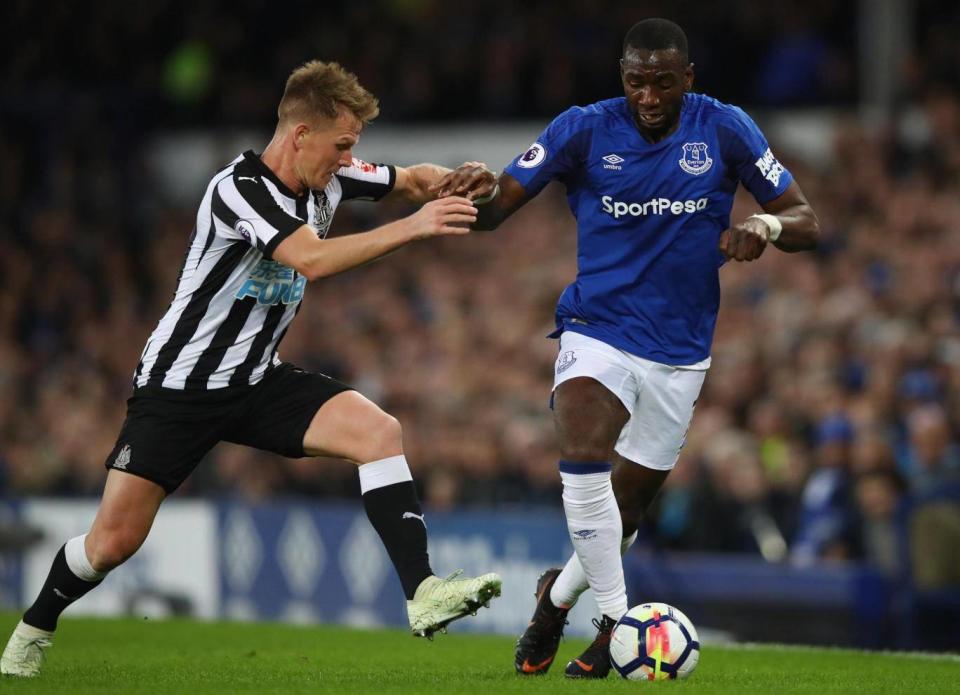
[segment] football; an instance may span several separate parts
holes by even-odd
[[[698,663],[700,646],[697,631],[688,618],[679,609],[664,603],[646,603],[631,608],[619,621],[613,629],[610,646],[611,663],[623,678],[634,680],[658,680],[686,678],[692,673]]]

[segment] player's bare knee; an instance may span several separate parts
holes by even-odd
[[[94,570],[101,572],[109,571],[122,564],[138,550],[144,539],[137,534],[124,531],[118,531],[99,535],[94,540],[92,546],[88,547],[89,561]]]
[[[609,460],[614,443],[600,442],[585,441],[581,442],[571,442],[560,445],[561,459],[571,462],[590,462],[605,461]]]
[[[359,460],[366,462],[378,460],[402,453],[402,426],[396,418],[382,411],[378,411],[376,415],[371,416],[367,430],[369,434],[366,438],[363,454]]]
[[[556,428],[560,442],[561,455],[564,460],[573,461],[609,461],[624,423],[610,419],[575,417],[558,417],[555,422]]]

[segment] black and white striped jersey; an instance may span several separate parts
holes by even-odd
[[[136,387],[147,386],[189,391],[201,391],[258,383],[268,369],[279,362],[276,348],[297,312],[308,280],[291,268],[272,260],[272,253],[279,243],[305,223],[312,225],[321,238],[325,237],[339,202],[350,199],[377,200],[394,188],[395,167],[365,163],[355,159],[350,167],[340,169],[323,191],[309,191],[297,197],[252,151],[246,151],[213,177],[201,202],[173,300],[145,346],[133,379]]]

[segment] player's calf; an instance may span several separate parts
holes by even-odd
[[[55,557],[46,580],[35,601],[24,614],[23,622],[32,627],[51,632],[55,630],[59,616],[67,607],[100,584],[106,573],[95,571],[87,556],[84,545],[86,534],[70,539],[60,550]]]

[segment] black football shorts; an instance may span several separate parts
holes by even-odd
[[[128,401],[127,414],[114,448],[105,461],[106,468],[122,470],[159,484],[169,493],[173,492],[190,474],[206,454],[221,440],[249,446],[293,458],[304,457],[303,438],[317,410],[332,397],[352,388],[326,375],[308,372],[285,363],[268,371],[259,383],[251,387],[231,387],[200,392],[151,387],[138,388]]]

